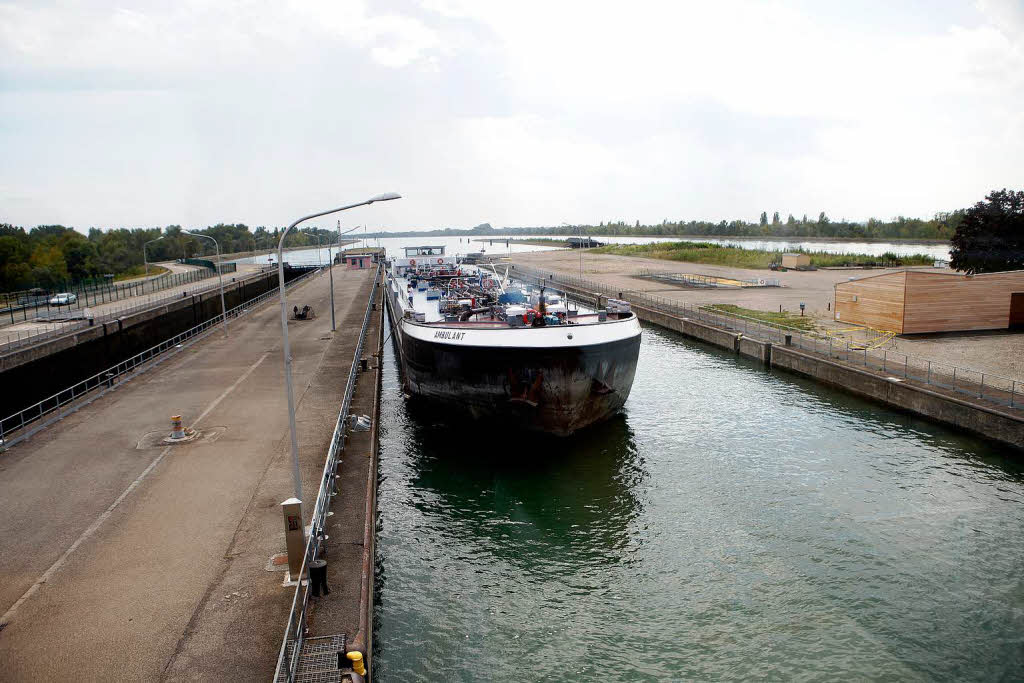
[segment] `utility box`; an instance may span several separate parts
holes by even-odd
[[[807,254],[793,253],[784,253],[782,256],[782,267],[789,269],[804,269],[810,267],[810,258]]]

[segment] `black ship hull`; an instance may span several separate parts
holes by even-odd
[[[403,322],[398,320],[395,336],[399,345],[404,385],[410,393],[428,400],[431,406],[463,414],[477,420],[494,422],[501,430],[530,429],[565,436],[613,415],[624,405],[632,386],[639,352],[640,336],[584,346],[548,347],[528,347],[458,346],[416,338],[402,332]]]

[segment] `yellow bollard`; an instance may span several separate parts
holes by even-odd
[[[366,670],[363,663],[362,653],[357,651],[347,652],[347,657],[352,663],[352,667],[355,673],[365,677],[366,674]]]

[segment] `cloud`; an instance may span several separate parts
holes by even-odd
[[[979,0],[976,4],[980,11],[985,14],[989,21],[1008,37],[1019,45],[1024,41],[1024,5],[1018,0]]]
[[[806,2],[623,3],[460,0],[403,0],[391,3],[314,0],[167,3],[101,0],[80,5],[0,4],[0,104],[7,113],[0,135],[0,213],[17,222],[109,225],[230,221],[280,225],[310,208],[394,188],[407,198],[372,209],[373,220],[402,226],[547,224],[624,219],[755,217],[763,210],[866,218],[924,214],[965,205],[1020,178],[1024,146],[1024,21],[1020,3],[983,0],[975,7],[939,2],[924,10],[872,0],[854,7]]]

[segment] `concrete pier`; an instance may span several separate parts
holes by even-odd
[[[0,669],[7,680],[270,680],[294,591],[283,587],[284,570],[271,559],[285,549],[279,503],[293,495],[278,302],[274,300],[231,324],[230,339],[215,333],[0,456],[0,513],[6,524],[0,539]],[[289,294],[288,305],[312,305],[316,319],[289,323],[295,381],[301,467],[308,521],[375,273],[337,268],[334,275],[339,331],[331,333],[327,273],[296,286]],[[200,432],[193,441],[171,445],[163,444],[173,414]],[[374,383],[362,382],[371,394],[356,412],[373,408]],[[375,316],[367,344],[379,344],[379,318]]]

